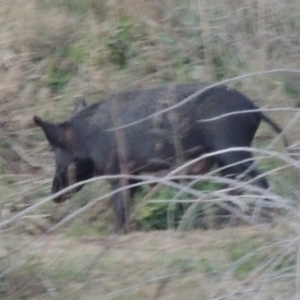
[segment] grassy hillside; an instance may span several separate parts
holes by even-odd
[[[90,104],[109,93],[132,87],[148,87],[163,83],[196,81],[217,82],[253,73],[255,75],[228,82],[245,93],[261,107],[293,109],[266,113],[283,127],[292,145],[299,140],[299,111],[300,101],[299,74],[280,69],[300,70],[300,6],[297,0],[155,0],[151,1],[139,0],[0,0],[0,224],[49,195],[54,168],[53,156],[41,131],[33,125],[32,116],[36,114],[53,121],[63,121],[71,115],[76,97],[84,97]],[[208,231],[183,233],[163,232],[138,233],[116,239],[112,237],[113,217],[108,201],[97,201],[91,210],[84,206],[103,195],[109,191],[103,180],[88,185],[70,201],[60,206],[48,202],[30,211],[0,232],[0,299],[100,299],[151,299],[185,299],[219,299],[267,299],[297,298],[299,285],[298,275],[298,219],[299,181],[299,166],[289,160],[281,142],[267,126],[261,125],[253,146],[277,152],[269,157],[257,153],[260,169],[267,172],[271,185],[270,193],[282,209],[273,229],[251,226],[217,231],[210,218],[213,202],[225,202],[224,194],[205,184],[202,200]],[[163,221],[169,229],[173,228],[174,203],[178,200],[199,201],[165,188],[151,199],[153,206],[145,209],[145,189],[138,197],[133,216],[142,220],[141,227],[147,229],[151,224]],[[93,258],[97,259],[100,249],[106,250],[86,276],[81,271]],[[67,223],[58,223],[81,208],[84,212]],[[249,194],[245,199],[234,198],[242,208],[253,195]],[[44,235],[57,224],[62,224],[53,235]],[[254,223],[252,214],[244,223]],[[160,214],[162,207],[170,213]],[[152,213],[156,219],[148,221]],[[253,267],[248,261],[253,257]]]
[[[297,261],[296,256],[297,241],[293,237],[294,232],[287,232],[286,228],[265,231],[262,227],[253,228],[237,227],[218,231],[174,232],[159,231],[148,233],[134,233],[119,237],[69,238],[63,235],[45,236],[35,240],[27,236],[19,237],[8,235],[1,238],[1,245],[16,252],[10,253],[11,263],[1,262],[5,280],[0,284],[3,299],[130,299],[138,300],[143,299],[247,299],[293,299],[297,291],[297,282],[295,275]],[[2,249],[0,258],[6,255]],[[298,222],[295,227],[300,227]]]

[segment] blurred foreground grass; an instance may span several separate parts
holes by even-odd
[[[245,74],[284,68],[300,69],[299,51],[300,9],[298,0],[249,0],[245,1],[227,0],[158,0],[152,1],[122,0],[0,0],[0,222],[49,195],[54,166],[53,158],[42,133],[31,123],[34,113],[53,121],[66,120],[71,113],[75,97],[82,96],[90,103],[100,99],[103,95],[130,87],[146,87],[168,82],[209,81],[213,82]],[[218,299],[297,299],[299,291],[298,232],[299,172],[297,166],[285,164],[286,168],[268,175],[272,189],[288,207],[277,219],[275,223],[259,227],[245,226],[215,230],[188,232],[160,231],[132,234],[116,238],[112,236],[113,216],[108,201],[102,201],[53,235],[44,235],[47,230],[67,216],[86,205],[89,201],[107,193],[107,187],[102,181],[87,185],[75,198],[60,206],[49,202],[0,232],[0,299]],[[261,107],[298,108],[300,104],[299,75],[285,73],[254,76],[229,84],[244,92]],[[271,112],[267,114],[283,127],[292,143],[299,141],[299,118],[296,112]],[[253,145],[285,153],[280,141],[270,145],[274,137],[270,129],[262,125]],[[284,165],[278,158],[257,159],[261,170],[268,172]],[[167,213],[170,204],[154,204],[155,217],[168,228]],[[177,191],[165,189],[158,193],[156,200],[176,198]],[[149,215],[147,203],[137,211],[138,216]],[[146,220],[140,228],[146,229],[151,221]],[[144,194],[136,199],[137,205]]]
[[[237,227],[218,231],[186,232],[160,231],[148,233],[132,233],[125,236],[68,238],[64,234],[40,237],[38,240],[25,236],[10,235],[1,237],[1,258],[0,262],[2,269],[11,268],[1,281],[0,290],[3,299],[54,299],[207,299],[233,299],[237,297],[241,299],[267,299],[288,297],[292,299],[296,289],[295,273],[297,266],[296,242],[293,238],[292,227],[289,235],[283,227],[267,231],[262,227],[255,228]],[[10,260],[5,255],[5,251]]]

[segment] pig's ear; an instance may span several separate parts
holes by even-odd
[[[77,114],[79,112],[84,109],[87,105],[86,101],[82,98],[77,98],[75,102],[75,105],[73,111],[73,115]]]
[[[55,147],[64,147],[66,142],[64,131],[61,127],[55,124],[45,121],[44,121],[39,117],[34,115],[33,119],[34,123],[40,127],[41,127],[46,137],[51,145]]]

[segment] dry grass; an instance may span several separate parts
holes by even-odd
[[[108,236],[97,228],[91,228],[92,224],[88,219],[99,209],[98,202],[106,198],[106,193],[103,189],[103,195],[77,208],[71,207],[70,203],[59,209],[63,219],[44,222],[39,221],[58,214],[48,209],[49,215],[38,215],[42,210],[45,214],[45,203],[53,197],[49,197],[8,218],[1,223],[2,233],[0,241],[1,292],[5,298],[50,299],[54,297],[58,299],[121,299],[130,297],[132,299],[181,299],[188,295],[189,299],[233,299],[237,297],[241,299],[271,299],[275,296],[280,299],[294,296],[298,292],[297,284],[299,229],[298,215],[290,199],[270,191],[266,192],[264,196],[273,200],[274,206],[285,208],[285,212],[276,218],[274,223],[256,225],[255,208],[252,216],[246,215],[246,206],[256,201],[255,195],[257,188],[250,185],[243,185],[247,192],[243,202],[239,195],[229,199],[244,209],[236,214],[245,221],[243,226],[219,230],[193,231],[162,231],[132,233],[125,236]],[[225,205],[228,198],[225,194],[225,189],[204,194],[191,188],[185,192],[199,196],[197,201],[208,205],[216,201],[221,206]],[[278,158],[293,166],[293,160],[286,155],[277,153]],[[271,154],[275,151],[254,149],[259,154]],[[221,180],[212,172],[206,176],[212,180]],[[274,176],[277,171],[275,167],[267,173]],[[280,164],[279,171],[282,175],[284,165]],[[98,192],[105,187],[97,185]],[[172,184],[164,179],[161,183]],[[181,190],[180,185],[171,184]],[[100,212],[97,218],[105,216]],[[293,195],[290,189],[288,198]]]
[[[72,239],[59,235],[42,237],[36,242],[29,243],[29,238],[21,238],[17,236],[10,236],[2,245],[18,249],[23,244],[29,244],[29,249],[23,248],[12,255],[13,261],[11,265],[12,269],[5,277],[2,287],[15,291],[14,297],[30,297],[27,299],[50,299],[54,296],[58,299],[114,299],[181,299],[187,297],[191,299],[218,299],[222,294],[225,300],[237,296],[241,299],[253,299],[254,295],[261,299],[270,299],[274,296],[281,297],[285,295],[293,295],[294,289],[293,284],[282,283],[280,274],[286,272],[285,267],[294,267],[295,259],[295,253],[284,253],[285,247],[290,241],[284,228],[285,237],[281,228],[269,231],[266,237],[262,237],[259,228],[247,228],[240,227],[217,231],[211,231],[188,233],[172,232],[133,233],[126,236],[116,237]],[[252,276],[262,264],[268,265],[272,259],[271,264],[274,270],[266,272],[264,269],[259,276]],[[274,252],[277,259],[282,254],[288,263],[280,265],[274,259]],[[268,277],[273,275],[275,279],[268,282]],[[237,255],[235,251],[237,246],[241,252]],[[276,239],[281,239],[281,244],[276,243]],[[252,287],[247,290],[247,285]]]
[[[107,93],[129,87],[145,87],[167,82],[208,81],[220,81],[241,76],[240,80],[228,82],[245,93],[259,105],[268,108],[298,108],[300,104],[299,75],[292,73],[267,73],[276,69],[300,69],[299,51],[300,7],[297,0],[249,0],[245,1],[177,0],[152,1],[126,0],[54,0],[0,0],[0,223],[23,211],[25,215],[0,232],[0,274],[0,299],[245,299],[299,299],[299,232],[298,227],[299,167],[296,161],[282,161],[279,154],[285,152],[278,141],[272,143],[270,129],[261,125],[254,144],[278,152],[265,159],[260,152],[260,168],[269,173],[272,189],[269,195],[274,196],[279,206],[287,208],[277,220],[275,228],[251,226],[196,232],[165,232],[134,233],[121,237],[107,236],[112,230],[112,215],[106,202],[98,200],[107,194],[107,187],[101,182],[90,184],[71,201],[59,207],[47,202],[34,209],[32,205],[48,195],[54,166],[53,158],[41,133],[32,125],[32,115],[37,114],[55,121],[65,120],[73,109],[74,97],[83,96],[91,103]],[[298,114],[297,110],[288,112],[266,112],[283,127],[292,143],[299,141]],[[216,201],[224,202],[224,193],[215,191],[208,195]],[[57,224],[62,224],[54,235],[44,234]],[[75,217],[68,223],[63,223],[67,215]],[[95,203],[92,210],[87,205],[92,198]],[[263,71],[267,74],[242,77]]]

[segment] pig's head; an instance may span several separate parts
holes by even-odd
[[[93,177],[94,173],[94,164],[91,158],[88,157],[84,150],[84,146],[77,137],[68,123],[55,124],[45,121],[35,115],[33,120],[43,131],[55,155],[55,162],[56,168],[52,186],[52,194],[56,193],[73,184]],[[82,185],[54,199],[56,203],[63,202],[84,186]]]

